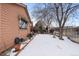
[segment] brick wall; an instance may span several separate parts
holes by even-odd
[[[0,52],[3,50],[5,50],[10,47],[14,45],[14,38],[17,37],[24,37],[25,38],[26,37],[28,33],[30,33],[29,29],[30,31],[29,24],[28,25],[27,29],[22,29],[24,30],[20,29],[19,30],[18,17],[19,16],[23,17],[27,20],[28,20],[28,16],[25,11],[24,7],[20,6],[16,4],[0,4]]]

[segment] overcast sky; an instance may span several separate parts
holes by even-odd
[[[36,24],[36,20],[32,18],[32,11],[34,8],[35,3],[28,3],[27,5],[28,11],[30,15],[31,19],[33,23],[34,26]],[[79,19],[77,19],[73,17],[74,18],[70,18],[69,22],[68,20],[66,24],[68,26],[79,26]],[[57,26],[56,23],[55,25],[53,21],[52,26]]]

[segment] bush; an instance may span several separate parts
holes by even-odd
[[[14,44],[15,43],[16,44],[20,44],[20,40],[18,36],[17,38],[16,36]]]
[[[27,36],[30,40],[32,36],[32,34],[29,34]]]

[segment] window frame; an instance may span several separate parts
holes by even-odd
[[[26,18],[20,17],[19,16],[18,23],[19,29],[23,29],[27,29],[28,25],[28,21],[26,20],[24,19]],[[21,27],[20,25],[20,21],[23,21],[25,23],[25,27],[23,28],[22,28],[23,24],[22,25]]]

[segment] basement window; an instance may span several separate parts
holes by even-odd
[[[28,24],[28,23],[25,19],[21,18],[20,17],[19,24],[19,28],[22,29],[26,29]]]

